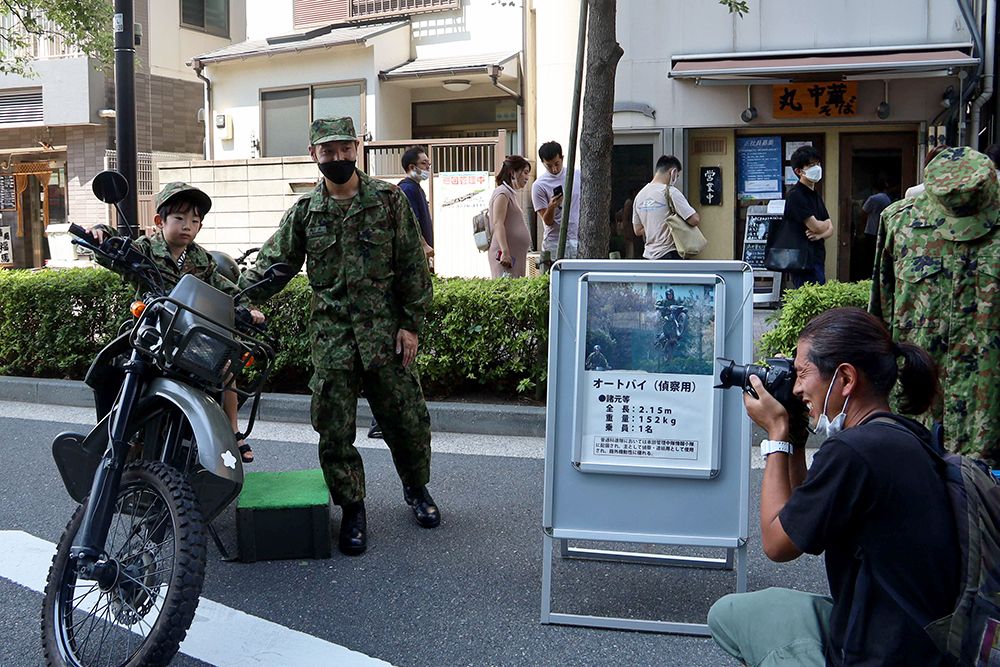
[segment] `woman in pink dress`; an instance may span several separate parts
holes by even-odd
[[[526,272],[527,253],[530,246],[530,233],[524,221],[523,213],[517,201],[516,191],[520,190],[526,185],[531,166],[521,155],[513,155],[506,158],[496,177],[497,187],[492,195],[490,203],[490,223],[493,227],[493,238],[488,253],[492,278],[506,277],[523,277]]]

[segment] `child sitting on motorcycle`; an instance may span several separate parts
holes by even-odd
[[[212,207],[211,197],[199,189],[181,182],[174,182],[166,185],[154,200],[156,211],[154,222],[158,230],[155,236],[139,238],[133,243],[133,247],[152,259],[162,273],[177,279],[186,274],[190,274],[215,288],[234,297],[241,291],[236,285],[219,272],[215,260],[199,245],[193,241],[201,229],[203,219]],[[254,457],[249,445],[245,443],[237,422],[238,398],[233,390],[225,390],[223,400],[223,408],[233,427],[239,449],[244,463],[252,462]],[[101,243],[106,237],[118,234],[107,225],[97,225],[88,231]],[[264,321],[264,315],[252,305],[249,309],[254,323],[258,324]],[[98,257],[97,262],[107,268],[116,269]]]

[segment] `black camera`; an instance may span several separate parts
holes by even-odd
[[[755,375],[760,379],[767,391],[781,403],[786,406],[798,400],[794,397],[793,392],[796,376],[793,359],[777,357],[767,359],[764,366],[751,364],[739,366],[732,360],[718,358],[718,362],[729,365],[723,367],[720,372],[720,384],[715,388],[729,388],[736,385],[756,398],[759,398],[750,383],[750,377]]]

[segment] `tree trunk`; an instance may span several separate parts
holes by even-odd
[[[613,114],[616,67],[624,52],[616,40],[616,0],[589,0],[589,7],[584,100],[580,150],[583,179],[580,193],[579,258],[607,258],[610,232],[611,170],[611,159],[613,143]]]

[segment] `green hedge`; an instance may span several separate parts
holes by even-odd
[[[545,379],[548,338],[548,277],[513,280],[464,279],[434,279],[434,300],[428,314],[416,363],[428,395],[441,396],[472,389],[508,393],[528,390]],[[0,271],[0,375],[82,379],[97,351],[113,337],[121,323],[130,317],[127,310],[133,292],[113,273],[100,269],[65,269],[36,271]],[[311,369],[307,326],[311,295],[306,279],[299,275],[280,293],[261,307],[269,322],[269,334],[278,340],[277,357],[266,390],[305,394]]]
[[[855,283],[843,283],[836,281],[830,281],[823,285],[808,283],[801,287],[785,293],[781,309],[768,319],[768,324],[777,321],[776,326],[761,337],[758,350],[761,356],[768,357],[780,353],[790,356],[794,355],[799,333],[809,320],[821,313],[833,308],[851,306],[867,309],[872,282],[868,280]]]

